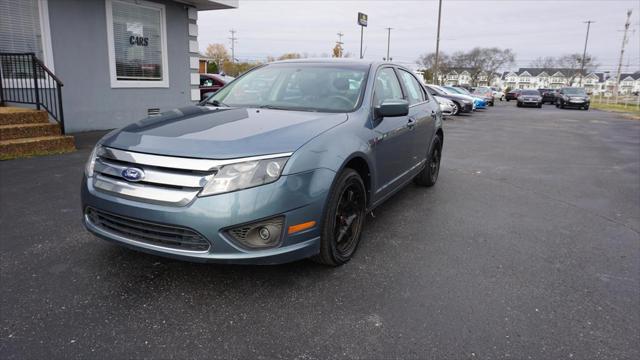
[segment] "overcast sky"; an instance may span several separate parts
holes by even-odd
[[[221,43],[230,48],[230,29],[237,30],[236,57],[243,60],[264,60],[268,55],[277,56],[287,52],[307,53],[310,57],[330,53],[338,37],[337,32],[343,32],[344,49],[355,57],[359,55],[360,29],[356,22],[358,10],[369,15],[369,20],[364,35],[365,58],[382,59],[386,54],[387,27],[391,27],[391,56],[395,61],[414,62],[420,54],[435,51],[438,1],[415,0],[411,1],[382,0],[372,1],[289,0],[285,1],[254,0],[240,0],[239,9],[199,12],[199,44],[202,52],[209,43]],[[589,37],[588,52],[596,57],[602,71],[614,71],[618,61],[627,9],[632,9],[630,37],[624,59],[625,67],[629,62],[631,71],[640,69],[640,0],[584,0],[580,1],[544,0],[529,1],[519,0],[484,1],[443,0],[441,35],[441,50],[448,53],[470,49],[476,46],[510,48],[516,53],[516,67],[529,66],[530,61],[539,56],[557,56],[569,53],[582,53],[587,25],[582,21],[593,20]]]

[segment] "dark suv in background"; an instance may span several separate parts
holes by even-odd
[[[538,89],[539,92],[542,97],[542,104],[546,103],[553,104],[555,103],[556,95],[556,90],[554,89],[546,89],[542,88],[544,89]]]
[[[590,105],[590,99],[586,92],[584,88],[572,87],[565,87],[558,90],[556,94],[555,103],[557,108],[573,107],[581,109],[588,110]]]

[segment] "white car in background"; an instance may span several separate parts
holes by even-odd
[[[505,95],[503,91],[496,87],[491,87],[494,97],[494,99],[499,99],[499,101],[503,101],[505,97]]]
[[[457,111],[456,106],[456,104],[452,101],[448,99],[438,96],[434,96],[435,100],[437,101],[444,116],[448,116],[455,115],[456,111]]]

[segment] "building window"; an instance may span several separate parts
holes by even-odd
[[[11,53],[32,53],[47,66],[50,70],[54,70],[51,48],[49,25],[48,0],[1,0],[0,5],[0,52]],[[5,78],[32,78],[32,64],[25,58],[17,57],[13,58],[5,58],[2,64],[2,72]]]
[[[122,0],[106,0],[107,26],[111,80],[111,87],[168,87],[169,83],[168,76],[165,9],[164,5],[142,1],[133,2]]]

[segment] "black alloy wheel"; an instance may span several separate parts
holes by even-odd
[[[323,220],[320,249],[320,253],[312,259],[317,262],[328,265],[337,266],[345,263],[351,259],[358,245],[366,216],[366,191],[362,179],[355,170],[347,168],[340,175],[330,193]]]
[[[420,173],[418,173],[414,179],[414,182],[419,185],[424,186],[430,187],[434,185],[437,181],[440,167],[441,163],[442,143],[440,137],[436,137],[432,145],[430,154],[427,157],[425,166]]]

